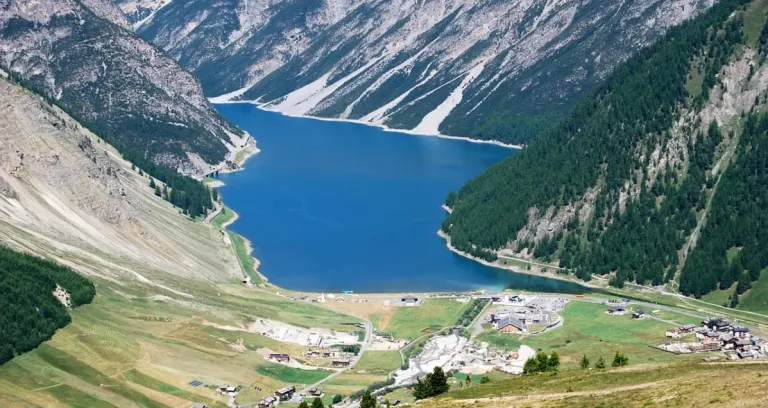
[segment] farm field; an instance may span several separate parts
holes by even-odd
[[[578,301],[572,301],[560,314],[565,319],[563,326],[539,335],[526,337],[522,342],[535,349],[540,349],[546,352],[557,351],[560,355],[563,368],[575,367],[584,354],[594,362],[601,356],[609,363],[618,350],[628,356],[631,364],[670,362],[691,359],[700,359],[704,355],[679,356],[648,347],[666,342],[665,331],[675,326],[649,318],[641,320],[633,320],[630,315],[612,316],[605,313],[606,307],[602,305]]]
[[[398,369],[402,364],[400,353],[395,350],[389,350],[385,351],[366,351],[361,359],[354,368],[355,371],[362,371],[376,373],[387,374]]]
[[[469,304],[447,299],[427,299],[420,307],[399,307],[392,317],[386,323],[379,321],[380,324],[379,331],[392,334],[395,338],[399,338],[412,340],[436,330],[455,324],[457,320],[461,315],[464,308]]]

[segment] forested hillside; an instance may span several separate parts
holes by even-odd
[[[92,283],[70,269],[34,256],[14,251],[0,245],[0,322],[0,365],[15,356],[31,350],[52,337],[56,330],[67,325],[71,320],[66,308],[53,294],[58,285],[70,295],[71,306],[75,307],[90,303],[95,295],[95,290]]]
[[[761,108],[765,101],[767,71],[761,49],[765,41],[766,1],[724,0],[699,17],[670,30],[664,38],[622,64],[598,90],[585,98],[565,119],[522,152],[486,171],[445,201],[453,210],[441,227],[456,248],[493,262],[501,252],[556,262],[587,281],[593,274],[608,275],[613,285],[622,286],[625,281],[657,285],[677,279],[681,268],[680,291],[699,296],[719,286],[728,287],[743,275],[742,280],[756,280],[765,264],[766,229],[756,210],[765,200],[759,172],[762,121],[748,113]],[[726,249],[742,248],[736,264],[731,270],[725,265]],[[749,184],[735,183],[750,173]],[[736,208],[740,218],[732,218]]]

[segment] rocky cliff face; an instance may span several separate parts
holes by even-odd
[[[1,0],[0,5],[0,65],[27,86],[47,98],[123,151],[130,151],[154,161],[191,174],[207,171],[211,165],[224,161],[230,152],[245,144],[247,136],[226,122],[207,102],[196,79],[164,54],[129,31],[127,20],[113,3],[103,0],[89,0],[82,2],[47,0],[31,2],[16,0]]]
[[[431,134],[441,133],[522,143],[573,105],[577,99],[590,90],[632,52],[651,43],[671,26],[699,13],[713,4],[713,0],[677,0],[575,1],[565,0],[463,1],[426,0],[422,1],[334,0],[288,1],[240,0],[170,1],[137,27],[138,34],[156,44],[200,77],[207,94],[261,101],[267,106],[288,113],[353,119]],[[135,8],[136,2],[119,1],[126,13]]]

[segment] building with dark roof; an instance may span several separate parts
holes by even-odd
[[[501,333],[523,333],[527,332],[527,325],[519,319],[510,315],[503,318],[497,322],[496,327],[497,331]]]

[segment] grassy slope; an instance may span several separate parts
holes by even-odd
[[[715,406],[740,407],[764,407],[768,401],[768,375],[764,374],[768,368],[766,363],[748,364],[740,363],[711,365],[700,363],[688,363],[662,367],[629,367],[621,369],[597,370],[574,370],[562,371],[556,375],[525,376],[474,386],[468,389],[450,392],[446,397],[428,401],[419,406],[426,408],[469,407],[499,407],[506,406],[539,407],[688,407]],[[742,392],[744,384],[749,384],[749,392]]]
[[[206,321],[229,326],[243,325],[250,315],[293,322],[300,325],[334,328],[349,328],[342,323],[354,320],[314,306],[265,293],[245,289],[238,285],[214,286],[199,282],[189,281],[185,290],[194,293],[194,301],[150,288],[132,285],[121,287],[97,279],[97,297],[92,304],[73,311],[73,322],[41,347],[0,367],[0,407],[53,406],[137,406],[136,401],[147,407],[186,406],[193,402],[204,402],[210,405],[218,401],[214,391],[205,386],[191,387],[187,383],[197,378],[207,385],[227,384],[262,387],[263,392],[252,392],[250,398],[257,399],[286,384],[283,379],[261,373],[256,368],[270,366],[255,350],[265,347],[298,355],[303,348],[278,342],[253,333],[221,330],[203,325]]]

